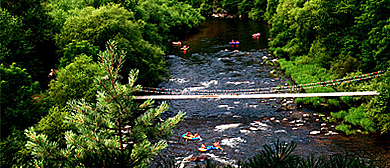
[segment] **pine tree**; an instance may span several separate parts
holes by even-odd
[[[164,121],[157,120],[160,115],[169,108],[165,102],[156,107],[153,106],[154,100],[148,100],[142,103],[137,103],[134,99],[134,92],[141,91],[141,86],[135,85],[136,77],[139,71],[133,70],[129,73],[129,84],[123,85],[119,82],[120,76],[118,75],[124,59],[125,54],[116,51],[116,43],[110,40],[107,44],[107,50],[99,54],[101,60],[100,64],[107,74],[96,81],[101,87],[97,94],[97,103],[90,103],[84,100],[75,100],[68,103],[69,107],[72,111],[64,120],[76,128],[65,133],[66,144],[66,148],[59,146],[58,143],[47,140],[47,136],[42,134],[37,134],[32,127],[24,132],[29,139],[26,145],[28,149],[32,150],[32,154],[35,158],[34,162],[35,166],[44,167],[146,167],[151,160],[155,156],[168,145],[163,138],[173,134],[172,128],[184,117],[185,113],[180,112],[175,116]]]

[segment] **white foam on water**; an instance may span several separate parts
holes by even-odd
[[[254,84],[253,80],[252,82],[250,81],[240,81],[242,82],[236,81],[229,81],[225,83],[230,84],[238,85],[243,84]]]
[[[219,125],[215,127],[214,131],[221,132],[227,129],[234,128],[235,128],[241,125],[241,123],[235,123],[233,124],[227,124]]]
[[[204,87],[189,87],[191,88],[186,88],[183,90],[194,91],[199,90],[203,90],[206,88]]]
[[[172,78],[168,80],[171,81],[177,81],[179,83],[186,83],[190,81],[184,78]]]
[[[254,121],[254,123],[250,123],[250,126],[254,127],[258,130],[266,131],[270,129],[271,126],[268,125],[264,123],[258,121]]]
[[[252,131],[249,130],[241,129],[240,132],[246,134],[250,133]]]
[[[202,85],[208,87],[212,84],[217,85],[218,83],[218,81],[214,80],[213,80],[206,82],[202,82],[201,86]]]
[[[231,165],[235,167],[239,167],[233,163],[237,162],[236,161],[232,159],[222,158],[218,156],[211,153],[207,153],[206,155],[211,156],[209,157],[213,158],[213,160],[217,161],[225,165]]]
[[[238,148],[240,143],[244,143],[247,141],[245,140],[240,137],[235,137],[237,138],[232,138],[224,139],[221,141],[221,145],[228,146],[232,148]]]
[[[230,60],[230,58],[226,57],[222,58],[218,58],[218,61],[223,60]]]
[[[187,160],[189,159],[194,155],[190,155],[186,157],[178,157],[174,159],[177,160],[175,165],[178,166],[176,165],[180,165],[179,168],[185,168],[186,167],[186,163],[191,162]]]
[[[218,108],[228,108],[230,106],[228,105],[218,105]]]
[[[278,130],[274,131],[274,133],[286,133],[287,134],[286,130]]]

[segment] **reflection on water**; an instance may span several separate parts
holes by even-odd
[[[311,154],[327,156],[348,151],[367,158],[381,159],[383,164],[388,164],[390,142],[371,136],[347,136],[337,133],[334,129],[334,125],[329,125],[322,121],[321,111],[311,111],[297,107],[293,99],[206,99],[184,100],[169,100],[170,110],[164,115],[169,116],[175,114],[179,111],[185,111],[187,115],[186,119],[175,128],[175,135],[168,140],[169,147],[162,152],[162,156],[174,156],[178,162],[201,154],[198,149],[203,142],[208,147],[218,140],[224,151],[211,151],[206,154],[218,162],[234,164],[239,160],[245,160],[255,155],[262,149],[264,144],[271,144],[278,139],[288,142],[295,141],[297,145],[296,154],[307,156]],[[163,82],[160,87],[168,88],[194,90],[204,89],[208,90],[249,89],[270,87],[285,85],[290,81],[281,74],[276,67],[270,66],[266,63],[272,59],[267,49],[267,25],[263,23],[235,20],[225,20],[213,19],[205,22],[199,33],[190,36],[180,41],[191,48],[184,54],[179,47],[173,46],[167,58],[169,65],[169,72],[172,77]],[[203,141],[185,141],[180,137],[184,132],[199,133]],[[240,45],[236,46],[227,43],[233,39],[240,41]],[[252,33],[261,33],[260,39],[252,38]],[[271,71],[278,72],[273,75]]]

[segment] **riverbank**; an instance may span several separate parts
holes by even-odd
[[[367,74],[357,73],[353,73],[344,78],[336,79],[336,75],[334,75],[328,70],[320,67],[314,64],[301,63],[306,58],[302,57],[294,61],[287,61],[281,58],[278,62],[282,70],[298,84],[300,85],[310,83],[316,83],[326,81],[334,81],[334,83],[327,85],[320,85],[317,87],[309,87],[303,91],[310,93],[319,93],[351,91],[376,91],[382,96],[366,96],[354,97],[348,96],[329,98],[322,97],[304,98],[297,98],[297,103],[313,109],[322,109],[329,112],[327,113],[332,117],[326,121],[334,122],[338,122],[336,129],[347,134],[351,134],[360,133],[364,134],[375,133],[380,134],[379,130],[375,126],[374,115],[371,116],[367,114],[369,110],[367,104],[374,103],[373,100],[383,97],[389,96],[387,92],[381,92],[381,87],[374,87],[377,85],[386,81],[382,80],[387,78],[389,72],[383,71],[374,72]],[[353,114],[356,117],[352,117]]]

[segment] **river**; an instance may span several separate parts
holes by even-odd
[[[179,163],[203,154],[219,164],[236,164],[239,160],[244,161],[254,156],[262,149],[264,144],[270,145],[278,139],[288,143],[292,141],[298,144],[293,154],[304,156],[312,154],[316,156],[328,156],[348,151],[361,157],[379,159],[381,165],[389,166],[390,154],[390,141],[374,135],[361,135],[347,136],[334,130],[335,125],[326,123],[321,120],[327,117],[327,113],[305,109],[294,103],[294,99],[277,99],[202,99],[180,100],[167,100],[170,108],[164,115],[168,117],[173,115],[180,111],[186,112],[186,118],[174,130],[174,135],[168,139],[169,147],[161,153],[161,157],[172,157]],[[283,74],[278,68],[267,63],[273,59],[268,50],[268,25],[263,23],[230,19],[207,19],[197,33],[181,39],[182,45],[188,45],[190,50],[183,52],[179,46],[172,46],[166,58],[168,62],[169,71],[171,78],[163,82],[159,87],[178,89],[204,89],[209,90],[266,88],[291,83],[290,79],[283,76]],[[224,151],[211,151],[204,154],[197,150],[203,142],[206,146],[210,146],[218,140]],[[185,141],[181,136],[185,132],[198,133],[202,137],[202,141]],[[240,45],[228,45],[230,40],[240,40]],[[262,33],[259,38],[252,38],[253,33]],[[311,135],[312,131],[321,131],[321,134]],[[189,166],[194,166],[196,162],[188,162]],[[273,76],[270,72],[275,71]]]

